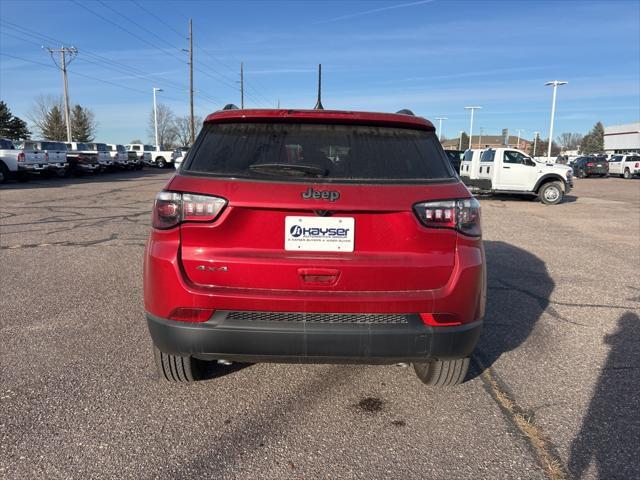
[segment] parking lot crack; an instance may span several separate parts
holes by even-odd
[[[541,427],[535,424],[533,412],[529,412],[519,405],[508,388],[492,369],[486,367],[478,355],[474,355],[472,359],[481,373],[480,377],[486,390],[502,411],[508,422],[518,430],[535,455],[537,461],[549,480],[569,480],[568,471],[562,462],[556,448],[547,437]]]

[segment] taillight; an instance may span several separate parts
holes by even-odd
[[[19,154],[18,152],[17,161],[20,162],[24,162],[25,160],[25,154],[24,152],[20,152]]]
[[[173,228],[181,223],[186,221],[201,222],[209,222],[216,219],[226,204],[226,200],[219,197],[181,193],[163,191],[157,194],[154,204],[153,213],[153,219],[152,223],[154,228],[163,229]]]
[[[595,165],[595,164],[591,162],[589,162],[585,164],[587,165],[585,166],[592,167]]]
[[[640,168],[640,163],[635,163],[635,168]]]
[[[48,152],[45,152],[45,161],[48,161],[49,160],[49,156]]]
[[[480,211],[480,203],[474,198],[468,199],[464,199],[419,203],[414,206],[416,214],[423,225],[432,228],[449,228],[454,229],[468,236],[481,236]]]

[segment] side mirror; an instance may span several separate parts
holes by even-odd
[[[525,157],[522,163],[527,166],[535,166],[535,162],[530,158],[529,157]]]

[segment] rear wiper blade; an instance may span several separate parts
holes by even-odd
[[[327,169],[312,165],[280,163],[260,163],[250,165],[249,168],[252,172],[260,173],[270,175],[281,175],[283,174],[291,176],[297,176],[301,177],[306,176],[310,176],[323,177],[328,173]]]

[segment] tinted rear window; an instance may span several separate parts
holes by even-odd
[[[5,149],[9,150],[14,149],[12,142],[8,140],[0,139],[0,149]]]
[[[443,151],[434,133],[420,130],[372,126],[274,123],[248,123],[244,124],[213,124],[205,126],[199,141],[191,150],[185,171],[199,172],[228,177],[263,179],[293,179],[297,176],[306,181],[311,177],[316,181],[415,181],[451,178],[453,174]],[[317,173],[304,175],[297,167],[312,167]],[[279,165],[284,168],[259,168],[264,164]]]

